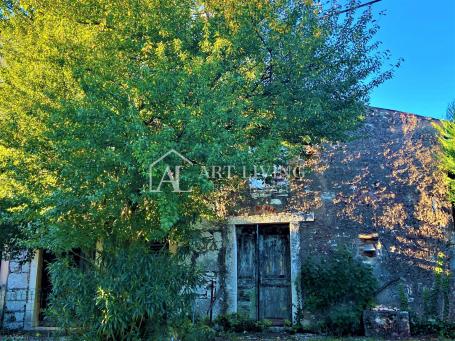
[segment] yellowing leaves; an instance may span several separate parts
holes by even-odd
[[[164,43],[162,42],[158,42],[156,48],[155,47],[155,52],[156,56],[160,59],[164,59],[165,57],[166,47]]]
[[[143,46],[141,52],[141,53],[145,55],[150,53],[151,51],[152,53],[153,48],[153,44],[150,42],[146,42]]]
[[[183,48],[181,39],[177,39],[177,38],[173,40],[173,47],[175,52],[181,61],[183,61],[187,60],[188,56],[188,54]]]
[[[255,72],[253,71],[255,70],[249,70],[245,72],[245,76],[247,80],[255,80],[257,77]]]
[[[231,41],[223,37],[217,36],[212,44],[209,39],[205,39],[200,43],[201,50],[210,55],[216,56],[225,53],[223,54],[229,55],[232,53],[233,49],[233,45]]]
[[[213,51],[216,53],[222,52],[223,51],[229,54],[232,52],[232,44],[229,40],[224,38],[218,37],[218,39],[217,37],[213,46]]]
[[[173,45],[176,52],[181,51],[182,47],[182,43],[181,39],[175,38],[173,41]]]

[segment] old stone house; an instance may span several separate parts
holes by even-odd
[[[435,271],[451,271],[455,269],[452,207],[446,198],[446,188],[436,160],[438,149],[434,125],[438,120],[390,110],[372,109],[351,142],[334,144],[308,150],[309,157],[305,161],[310,171],[300,178],[289,182],[278,179],[252,187],[249,194],[237,197],[235,210],[228,212],[226,222],[206,229],[216,243],[212,250],[199,256],[198,261],[207,271],[207,286],[200,288],[194,309],[201,315],[213,315],[234,312],[243,312],[254,318],[266,318],[274,320],[295,319],[301,298],[299,279],[301,262],[308,255],[318,256],[329,253],[338,246],[345,245],[358,257],[371,265],[382,286],[377,298],[379,304],[398,308],[404,294],[412,310],[421,314],[426,292],[434,286]],[[4,328],[21,329],[41,328],[45,325],[40,312],[45,305],[49,281],[45,269],[50,256],[45,251],[37,250],[31,263],[21,264],[14,260],[1,262],[0,275],[0,316]],[[451,306],[452,318],[455,308]]]

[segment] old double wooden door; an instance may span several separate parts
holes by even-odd
[[[291,288],[289,228],[289,224],[257,224],[255,225],[238,225],[236,230],[237,236],[237,286],[238,290],[237,303],[238,312],[245,314],[253,319],[268,319],[280,324],[284,319],[291,319]]]

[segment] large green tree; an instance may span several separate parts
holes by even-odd
[[[370,90],[391,76],[391,71],[381,69],[388,56],[373,39],[377,29],[368,9],[360,16],[349,10],[340,16],[336,7],[320,8],[311,1],[223,0],[22,0],[3,2],[0,14],[0,149],[2,225],[20,232],[23,247],[50,249],[62,258],[53,271],[55,284],[54,307],[64,326],[77,326],[89,336],[117,338],[143,334],[145,320],[170,321],[173,312],[185,310],[172,303],[181,298],[198,281],[185,261],[187,254],[203,246],[198,236],[197,222],[202,219],[209,220],[220,215],[219,192],[235,180],[219,182],[206,178],[194,167],[181,174],[182,187],[192,186],[193,192],[176,193],[171,186],[164,186],[160,194],[148,191],[149,164],[171,149],[175,149],[197,165],[239,166],[275,161],[286,148],[288,157],[300,153],[303,144],[342,139],[362,120]],[[162,277],[138,260],[125,267],[121,260],[138,259],[148,241],[172,240],[178,251],[166,256],[144,255],[150,262],[171,269]],[[97,243],[101,245],[96,263],[87,258],[90,275],[77,272],[65,256],[79,248],[88,253]],[[152,303],[145,298],[144,289],[138,282],[156,294]],[[152,175],[159,177],[164,168],[157,168]],[[173,285],[164,286],[170,275],[174,280]]]

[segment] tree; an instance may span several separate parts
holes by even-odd
[[[454,117],[455,107],[455,100],[449,104],[447,111],[447,120],[443,120],[435,126],[439,133],[439,140],[441,147],[441,166],[445,172],[449,191],[449,198],[452,203],[455,203],[455,121]]]
[[[148,190],[148,176],[159,177],[166,170],[163,164],[149,173],[150,164],[171,149],[177,150],[197,165],[237,166],[273,162],[287,149],[289,158],[302,152],[302,144],[343,139],[362,119],[371,89],[391,77],[393,71],[381,69],[388,56],[373,39],[377,29],[368,10],[358,17],[351,12],[339,16],[335,7],[322,11],[311,1],[168,0],[88,0],[25,0],[5,2],[0,13],[1,96],[0,107],[0,165],[6,184],[2,186],[2,206],[9,222],[21,230],[27,247],[51,249],[59,258],[52,275],[56,287],[53,304],[62,325],[82,327],[81,332],[100,337],[120,338],[143,335],[146,319],[172,323],[169,296],[184,303],[190,291],[175,288],[193,288],[197,283],[198,276],[185,261],[190,253],[203,247],[196,224],[200,219],[211,220],[219,216],[215,202],[222,190],[238,179],[219,181],[202,176],[195,166],[181,175],[182,188],[194,187],[192,192],[174,192],[169,185],[157,194]],[[154,264],[164,264],[175,277],[174,288],[151,304],[141,300],[139,287],[133,292],[126,279],[113,289],[108,280],[119,276],[148,283],[152,292],[161,292],[160,279],[153,270],[141,272],[141,261],[122,268],[122,260],[136,259],[141,252]],[[101,240],[103,244],[96,261],[86,258],[91,275],[79,273],[68,256],[74,249],[82,249],[87,255]],[[174,253],[157,256],[145,250],[148,242],[170,240],[178,246]],[[81,275],[86,279],[79,291],[68,289]],[[112,310],[114,306],[123,307],[128,312]],[[177,269],[184,269],[185,276],[177,275]]]

